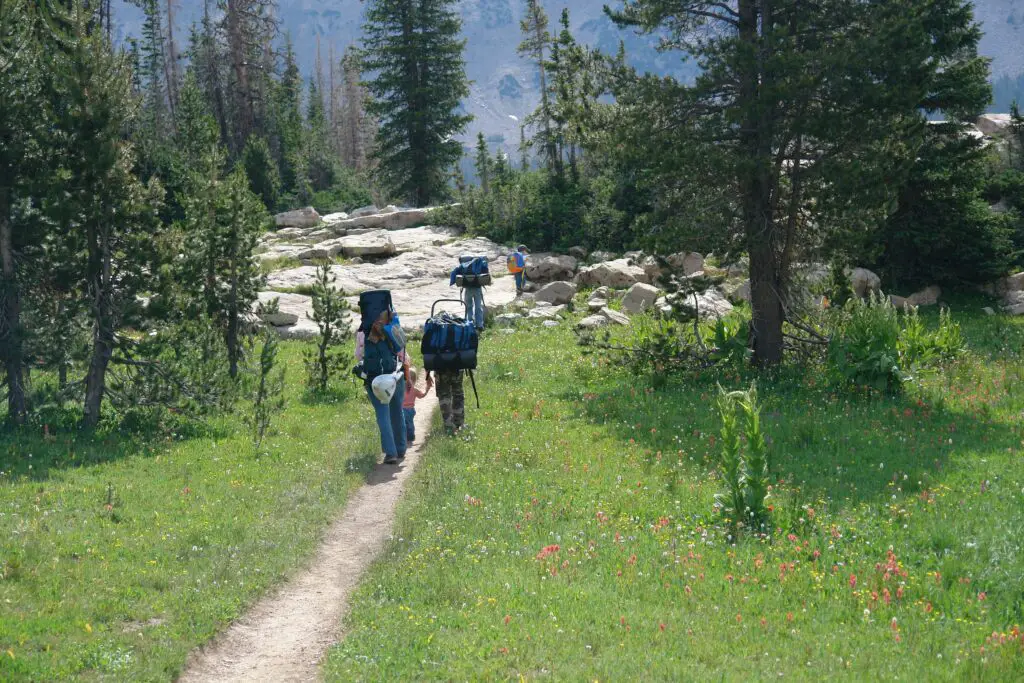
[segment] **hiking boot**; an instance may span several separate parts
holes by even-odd
[[[393,455],[385,455],[383,462],[385,464],[396,464],[399,460],[397,456]]]

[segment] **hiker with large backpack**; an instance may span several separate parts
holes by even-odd
[[[474,256],[470,255],[461,255],[459,259],[459,264],[450,274],[450,286],[457,285],[463,290],[463,296],[466,311],[465,316],[467,320],[472,321],[478,332],[483,330],[486,312],[483,291],[483,287],[491,284],[488,259],[485,255]]]
[[[395,464],[404,459],[408,445],[403,404],[408,366],[405,350],[405,337],[392,304],[390,290],[364,292],[360,297],[361,322],[357,335],[356,357],[359,362],[354,369],[355,374],[362,379],[369,399],[374,410],[379,431],[385,464]]]
[[[509,271],[515,278],[517,296],[522,294],[526,283],[526,264],[525,257],[528,253],[526,245],[519,245],[514,251],[510,253],[507,259],[507,267]]]
[[[471,372],[477,367],[477,354],[480,336],[472,322],[447,312],[436,313],[437,304],[447,300],[438,300],[433,306],[430,318],[425,322],[421,350],[425,369],[434,373],[435,385],[446,432],[451,436],[465,425],[464,378],[468,373],[476,395],[475,381]],[[453,303],[462,303],[457,300],[449,300]],[[477,394],[477,404],[479,408],[479,398]]]

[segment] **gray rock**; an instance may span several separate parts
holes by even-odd
[[[378,214],[382,211],[377,206],[369,206],[361,207],[354,210],[349,214],[349,218],[358,218]]]
[[[995,316],[996,314],[995,310],[993,308],[989,307],[985,307],[981,310],[988,316]]]
[[[577,327],[580,329],[595,329],[609,324],[609,318],[599,314],[595,314],[584,318],[577,323]]]
[[[547,327],[558,327],[560,323],[558,321],[554,320],[547,320],[543,321],[542,326]]]
[[[580,246],[574,246],[569,249],[567,253],[571,256],[575,258],[579,261],[583,261],[587,259],[588,253],[586,249]]]
[[[573,278],[578,266],[577,260],[573,256],[563,255],[529,257],[526,269],[526,276],[529,281],[540,283],[569,280]]]
[[[628,313],[634,314],[639,313],[654,305],[659,296],[660,292],[656,287],[643,283],[638,283],[629,288],[622,302],[622,309]]]
[[[1011,118],[1009,114],[985,114],[980,116],[976,119],[975,126],[984,134],[990,136],[998,136],[1003,134],[1008,131],[1011,122]]]
[[[681,270],[685,276],[690,276],[704,269],[705,257],[697,252],[682,252],[670,255],[667,259],[670,265],[676,270]]]
[[[890,295],[889,299],[892,306],[898,310],[903,310],[907,307],[908,303],[908,299],[897,295]]]
[[[588,258],[588,262],[591,264],[596,264],[608,261],[612,261],[616,258],[615,254],[611,252],[598,250],[591,253]]]
[[[259,293],[257,302],[253,310],[264,323],[277,327],[293,326],[307,318],[307,311],[311,309],[311,297],[301,295],[268,291]],[[269,307],[276,298],[278,312],[272,313],[258,313],[260,304]]]
[[[881,281],[879,276],[871,271],[863,268],[856,268],[846,271],[853,291],[856,296],[863,299],[868,297],[871,292],[879,293],[881,290]]]
[[[627,325],[631,322],[628,316],[620,312],[611,309],[607,307],[600,310],[600,315],[606,318],[609,322],[621,325]]]
[[[339,239],[341,251],[348,257],[357,256],[363,257],[368,256],[391,256],[397,254],[397,249],[395,245],[387,231],[380,230],[361,235],[350,235]]]
[[[649,278],[646,272],[641,267],[631,264],[625,259],[614,260],[587,267],[581,269],[575,279],[578,284],[585,286],[606,286],[610,288],[625,289],[639,282],[649,283]]]
[[[575,296],[577,289],[576,285],[568,282],[561,281],[557,282],[552,282],[544,286],[536,293],[535,297],[538,304],[545,302],[555,305],[562,304],[568,304]]]
[[[675,297],[675,304],[688,309],[692,312],[695,307],[699,317],[703,319],[723,317],[733,311],[733,306],[719,289],[711,288],[700,294]]]
[[[562,313],[565,309],[565,306],[539,306],[529,311],[527,317],[530,319],[560,319]]]
[[[937,304],[941,295],[941,289],[937,285],[933,285],[911,295],[907,299],[907,303],[913,306],[931,306]]]
[[[742,302],[750,303],[751,299],[751,286],[749,280],[733,280],[724,284],[723,289],[726,296],[731,303],[736,304]]]
[[[300,209],[277,214],[274,219],[277,227],[308,228],[318,225],[321,221],[321,217],[317,211],[311,206]]]
[[[523,319],[523,316],[517,313],[504,313],[495,317],[495,322],[499,324],[508,325],[512,325]]]
[[[342,221],[347,220],[351,217],[349,214],[342,212],[337,212],[322,216],[322,221],[324,224],[329,226]]]

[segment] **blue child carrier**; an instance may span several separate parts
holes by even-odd
[[[458,315],[445,311],[435,313],[438,303],[448,302],[462,304],[460,300],[442,299],[434,302],[429,319],[424,324],[421,350],[425,371],[468,371],[479,408],[479,400],[472,371],[477,368],[477,355],[479,343],[479,334],[472,322]]]
[[[493,281],[489,272],[489,262],[486,255],[460,255],[459,264],[452,273],[452,284],[457,284],[460,288],[489,286]]]

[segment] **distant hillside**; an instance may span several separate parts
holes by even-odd
[[[515,54],[521,37],[519,27],[525,0],[462,0],[461,7],[467,44],[468,73],[474,84],[466,108],[475,116],[468,139],[483,131],[495,145],[503,140],[512,148],[518,143],[518,123],[536,106],[538,98],[535,72]],[[364,3],[360,0],[279,0],[280,15],[296,46],[304,72],[308,75],[315,61],[317,37],[325,56],[332,43],[339,55],[345,47],[359,39]],[[684,78],[692,77],[696,66],[682,62],[677,54],[658,54],[653,39],[618,30],[603,14],[602,6],[615,0],[542,0],[553,25],[564,7],[569,8],[576,38],[613,54],[624,39],[631,62],[642,70]],[[976,0],[976,15],[985,30],[980,52],[993,58],[993,76],[1001,85],[996,105],[1005,102],[1002,112],[1013,97],[1024,100],[1020,78],[1024,72],[1024,0]],[[136,7],[118,1],[119,38],[139,34],[141,14]],[[188,35],[184,29],[200,14],[203,0],[178,0],[178,35]]]

